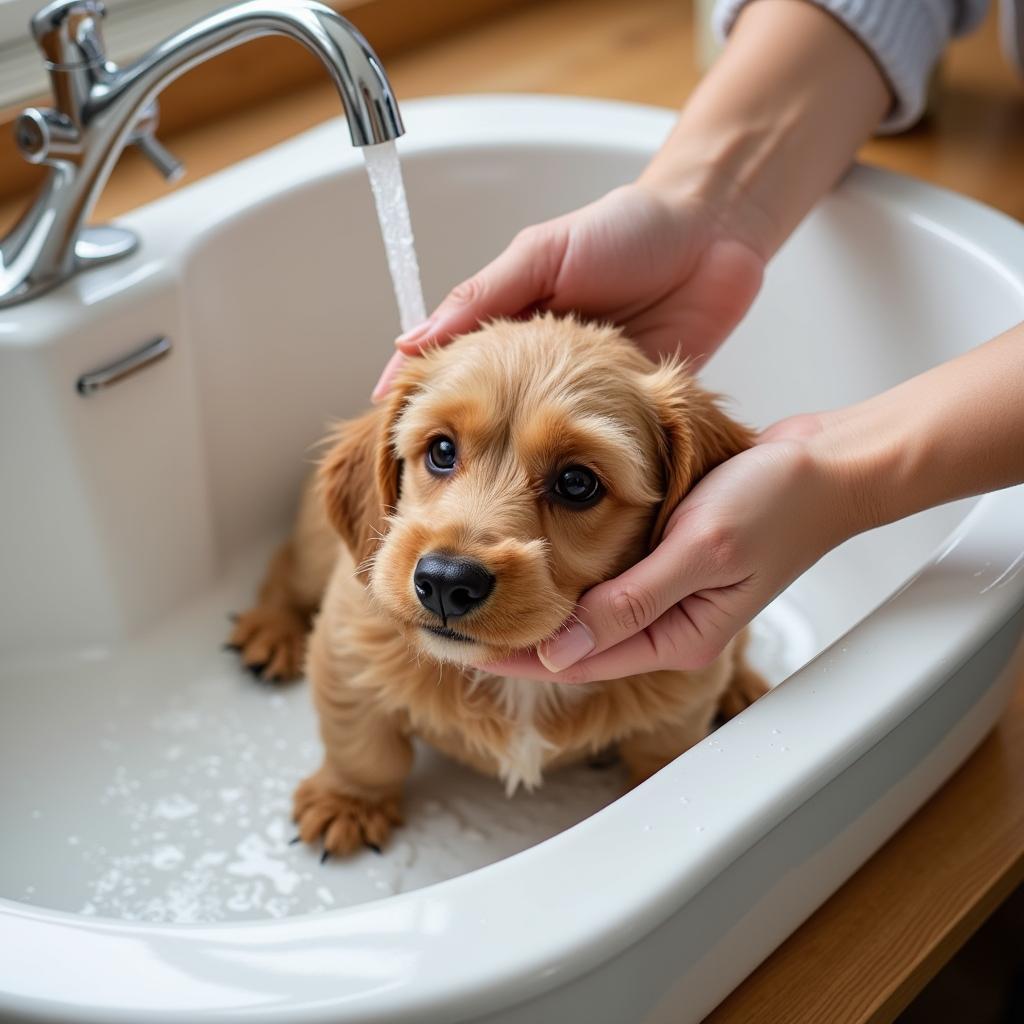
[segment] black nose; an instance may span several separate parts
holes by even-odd
[[[422,605],[445,621],[463,616],[485,601],[493,589],[495,578],[480,564],[470,559],[454,557],[441,554],[428,554],[419,560],[414,571],[413,580],[417,596]]]

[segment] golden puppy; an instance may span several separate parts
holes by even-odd
[[[317,475],[304,494],[294,537],[275,555],[256,608],[241,616],[230,642],[268,679],[298,675],[311,619],[318,610],[305,659],[325,747],[324,765],[296,791],[294,810],[303,841],[323,840],[325,852],[347,853],[365,844],[378,849],[399,819],[400,792],[412,762],[414,733],[461,762],[502,778],[508,790],[539,785],[544,770],[616,745],[635,783],[647,778],[707,734],[716,712],[734,713],[764,691],[762,682],[744,663],[737,643],[701,671],[659,672],[580,687],[498,677],[472,667],[536,645],[557,632],[584,591],[632,566],[655,544],[671,511],[702,474],[752,443],[749,431],[730,420],[679,364],[653,365],[617,330],[544,315],[527,322],[498,322],[408,364],[385,405],[336,428]]]

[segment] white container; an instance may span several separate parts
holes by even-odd
[[[867,858],[941,784],[992,726],[1010,694],[1009,661],[1024,622],[1024,493],[1018,488],[933,511],[849,542],[801,578],[761,623],[761,655],[786,682],[638,789],[562,832],[611,797],[616,779],[583,769],[552,780],[551,789],[506,803],[498,785],[425,758],[410,790],[410,823],[385,856],[319,866],[314,852],[287,845],[287,793],[318,756],[305,688],[258,688],[219,647],[228,626],[223,615],[246,604],[270,543],[286,529],[309,450],[329,419],[361,411],[398,326],[360,155],[349,148],[341,122],[329,124],[124,218],[145,240],[131,260],[87,273],[45,298],[0,313],[0,809],[0,1019],[7,1021],[291,1021],[683,1022],[699,1020]],[[857,168],[778,255],[754,310],[705,375],[753,424],[861,399],[1024,320],[1024,228],[975,203],[889,174]],[[636,174],[672,124],[668,111],[557,98],[477,97],[408,103],[401,150],[429,301],[499,251],[520,226],[579,205]],[[172,339],[170,356],[88,399],[75,392],[77,377],[159,335]]]

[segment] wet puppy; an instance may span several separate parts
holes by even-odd
[[[414,756],[410,737],[417,734],[450,756],[502,779],[508,790],[539,785],[544,770],[617,746],[634,782],[643,781],[704,736],[719,710],[733,713],[763,691],[763,684],[742,660],[742,639],[701,671],[665,671],[576,687],[499,677],[473,667],[537,645],[560,630],[582,592],[635,564],[657,542],[669,513],[700,477],[753,440],[680,365],[653,366],[617,329],[544,315],[527,322],[498,322],[409,363],[384,405],[338,427],[302,503],[294,534],[271,564],[257,607],[240,617],[231,641],[266,678],[299,675],[305,658],[325,748],[324,765],[298,787],[293,808],[301,837],[335,854],[383,844],[400,817],[400,794]]]

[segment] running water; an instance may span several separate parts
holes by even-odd
[[[394,141],[380,144],[363,146],[363,155],[375,202],[400,316],[401,329],[404,333],[423,321],[426,315],[418,264],[399,158]]]

